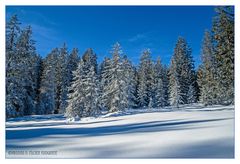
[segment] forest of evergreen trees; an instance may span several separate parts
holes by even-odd
[[[17,15],[13,15],[6,25],[6,118],[37,114],[51,114],[64,113],[68,118],[95,116],[103,110],[111,112],[120,111],[130,108],[157,108],[171,105],[177,107],[182,104],[190,104],[198,102],[208,105],[221,104],[223,105],[234,104],[234,14],[233,7],[218,7],[216,10],[216,15],[213,19],[212,29],[205,32],[203,39],[201,56],[202,62],[197,70],[195,68],[191,49],[187,42],[183,37],[178,37],[169,67],[161,63],[160,56],[156,61],[152,61],[150,49],[142,50],[140,62],[138,66],[133,65],[122,50],[121,46],[118,42],[113,45],[111,50],[112,58],[105,58],[99,65],[97,62],[97,56],[91,47],[80,57],[76,48],[69,52],[65,43],[61,48],[55,48],[44,58],[37,54],[35,46],[35,41],[32,40],[32,31],[30,25],[22,30]]]

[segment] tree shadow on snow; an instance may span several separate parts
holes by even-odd
[[[36,127],[46,127],[59,126],[66,125],[66,122],[62,122],[64,121],[60,122],[49,122],[51,123],[47,122],[35,123],[34,124],[32,123],[20,125],[7,125],[6,128],[21,128]],[[123,120],[121,119],[118,119],[114,120],[101,121],[87,122],[82,122],[78,124],[80,125],[84,125],[95,124],[102,123],[113,122]],[[69,125],[71,125],[70,123]]]
[[[200,123],[211,122],[213,122],[231,119],[233,118],[226,118],[224,119],[217,119],[195,120],[176,120],[160,121],[156,121],[140,123],[136,123],[121,125],[100,126],[98,127],[82,127],[79,125],[81,127],[68,128],[47,128],[33,129],[11,130],[7,129],[6,132],[6,139],[8,143],[12,139],[28,139],[42,137],[50,135],[53,136],[61,135],[78,136],[97,136],[112,135],[128,133],[149,132],[159,132],[164,131],[181,130],[201,128],[205,128],[201,126],[200,127]]]

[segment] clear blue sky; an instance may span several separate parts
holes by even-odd
[[[94,48],[100,62],[106,56],[110,56],[109,52],[113,44],[117,41],[121,44],[124,51],[134,64],[138,64],[141,51],[145,48],[151,49],[153,59],[155,60],[157,56],[160,56],[164,64],[169,64],[178,36],[182,36],[186,38],[193,51],[193,55],[197,66],[200,61],[201,44],[205,28],[210,30],[212,23],[212,18],[215,14],[213,6],[145,6],[107,6],[32,6],[6,6],[6,19],[8,20],[12,14],[17,14],[23,26],[31,25],[33,29],[33,37],[36,42],[37,52],[42,56],[46,56],[54,47],[61,47],[65,41],[70,52],[73,47],[78,47],[81,56],[88,47]]]

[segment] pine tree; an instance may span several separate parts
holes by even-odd
[[[115,43],[113,46],[111,53],[112,53],[112,60],[110,68],[110,81],[108,91],[107,95],[108,94],[109,94],[111,99],[110,100],[110,107],[109,111],[112,112],[124,110],[127,106],[127,100],[126,96],[127,92],[126,88],[127,88],[125,79],[122,79],[124,73],[121,59],[121,55],[123,54],[121,47],[119,43]]]
[[[95,115],[99,114],[99,94],[98,81],[94,66],[91,66],[90,70],[89,71],[86,76],[86,81],[84,83],[85,88],[84,89],[84,100],[85,106],[83,116],[97,116]]]
[[[56,68],[57,60],[59,53],[59,51],[56,47],[51,53],[47,55],[47,56],[43,61],[43,71],[41,77],[40,86],[39,93],[40,91],[39,100],[40,100],[38,108],[38,114],[53,114],[57,109],[57,104],[56,93],[57,88],[56,81]]]
[[[83,85],[82,83],[84,79],[83,60],[81,60],[78,65],[77,69],[74,71],[73,72],[73,80],[69,89],[70,90],[73,92],[69,92],[68,97],[68,105],[66,109],[66,113],[65,115],[69,118],[73,118],[80,117],[80,119],[83,115],[84,107],[84,101],[82,97],[83,97],[82,92],[83,94]]]
[[[111,109],[110,108],[110,96],[107,94],[106,93],[108,92],[108,88],[110,81],[110,73],[111,59],[109,58],[104,58],[104,61],[101,63],[99,71],[100,75],[99,79],[100,81],[100,105],[103,110]]]
[[[79,62],[77,70],[73,72],[74,77],[70,89],[73,92],[69,92],[68,97],[68,104],[66,112],[66,116],[70,118],[74,118],[79,117],[79,118],[91,116],[94,116],[99,113],[99,93],[98,80],[97,75],[95,71],[96,68],[94,63],[96,63],[96,57],[93,61],[91,57],[92,53],[88,53],[83,56],[83,57],[81,61]]]
[[[165,103],[164,101],[164,106],[168,106],[169,104],[169,75],[168,77],[169,72],[169,68],[165,65],[163,65],[163,79],[162,79],[164,94],[164,99]]]
[[[216,104],[217,102],[217,83],[216,74],[217,76],[216,67],[216,60],[214,54],[214,49],[213,40],[211,34],[207,31],[206,30],[204,37],[202,48],[202,55],[201,53],[202,64],[200,67],[198,75],[198,82],[201,88],[200,91],[201,91],[200,100],[203,104],[208,105]]]
[[[36,54],[35,41],[32,40],[32,30],[30,26],[27,27],[22,31],[19,26],[20,24],[16,15],[14,15],[7,24],[6,29],[6,113],[7,117],[13,117],[25,115],[36,114],[37,92],[39,85],[39,81],[40,57]]]
[[[84,96],[85,101],[85,107],[84,111],[83,116],[93,116],[99,113],[99,86],[97,74],[97,59],[96,55],[93,50],[94,49],[88,48],[82,57],[83,63],[84,63],[83,68],[85,72],[85,76],[86,80],[83,85],[85,86],[84,91],[85,98]]]
[[[150,54],[151,54],[149,49],[147,49],[142,52],[141,60],[140,58],[140,64],[138,72],[138,79],[139,77],[137,96],[139,104],[139,107],[147,107],[150,101],[150,97],[154,98],[153,97],[153,91],[154,81],[153,77],[154,73],[153,69],[153,65]]]
[[[189,103],[190,99],[191,103],[196,101],[196,99],[192,100],[191,98],[195,98],[195,96],[196,92],[189,92],[189,89],[196,90],[196,73],[195,75],[193,60],[191,55],[191,51],[185,40],[181,37],[179,37],[176,46],[174,50],[174,54],[171,61],[170,72],[169,71],[170,77],[170,81],[169,85],[170,91],[170,95],[171,105],[177,106],[177,108],[179,104],[184,104]],[[190,95],[188,94],[192,93],[195,95]]]
[[[219,7],[216,9],[217,15],[214,19],[213,26],[213,35],[215,43],[214,53],[215,53],[217,68],[217,80],[218,84],[217,91],[217,95],[218,103],[223,104],[233,104],[234,102],[234,11],[233,7],[227,7]]]
[[[70,81],[70,71],[69,73],[67,66],[68,68],[68,53],[66,44],[64,42],[62,49],[61,47],[60,51],[57,64],[56,71],[57,89],[57,111],[54,112],[57,113],[64,113],[66,109],[67,105],[67,97],[68,89]]]
[[[22,96],[23,90],[24,88],[19,86],[21,82],[20,72],[20,68],[18,64],[19,57],[16,54],[16,43],[20,34],[21,30],[20,29],[20,23],[17,17],[17,15],[13,15],[10,20],[11,21],[7,22],[6,29],[6,117],[15,117],[20,115],[23,114],[24,106],[22,99],[23,95]]]
[[[37,87],[39,71],[39,66],[38,61],[39,63],[40,58],[36,53],[35,43],[36,42],[31,39],[32,35],[32,30],[30,26],[27,27],[27,28],[23,30],[21,35],[20,35],[18,40],[16,44],[17,54],[21,59],[20,59],[19,63],[21,66],[22,71],[21,72],[22,80],[23,78],[22,84],[25,89],[24,101],[25,107],[24,111],[24,115],[30,115],[35,113],[36,103],[36,99],[37,97],[36,92],[38,88]]]
[[[119,43],[115,43],[113,46],[111,53],[112,53],[112,59],[110,63],[109,68],[107,68],[107,73],[106,70],[104,75],[107,80],[108,86],[105,87],[103,91],[104,91],[103,99],[107,101],[103,103],[107,106],[107,108],[110,112],[121,111],[129,107],[128,91],[128,82],[125,75],[123,63],[122,58],[122,51],[121,47]]]
[[[13,41],[15,46],[13,51],[9,49],[14,47],[10,46],[7,50],[7,56],[14,52],[13,57],[7,57],[7,84],[11,85],[7,87],[7,106],[10,105],[12,109],[10,110],[12,111],[14,105],[18,116],[34,114],[35,112],[36,88],[37,84],[36,84],[38,68],[36,62],[39,58],[36,54],[35,49],[34,42],[31,38],[32,32],[30,25],[26,29],[22,30],[19,36],[16,41]],[[9,44],[12,42],[8,42]],[[7,109],[8,112],[8,106]]]
[[[165,67],[161,64],[161,62],[160,58],[158,58],[156,63],[154,67],[154,105],[152,106],[157,107],[163,107],[168,105],[168,82],[167,71]]]
[[[123,60],[123,65],[122,63],[123,69],[123,76],[122,80],[124,80],[126,84],[126,88],[127,92],[126,94],[127,98],[127,108],[132,108],[136,107],[136,95],[135,97],[136,90],[136,86],[137,84],[136,79],[135,75],[136,77],[135,69],[131,62],[128,60],[126,55],[124,55]]]
[[[179,105],[180,104],[184,104],[184,94],[181,90],[180,79],[180,75],[178,70],[177,67],[176,61],[172,58],[171,63],[169,75],[170,74],[169,88],[170,92],[170,104],[177,107],[178,109]]]

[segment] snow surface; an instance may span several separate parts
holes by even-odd
[[[86,118],[73,122],[66,121],[66,118],[62,115],[37,115],[11,119],[8,119],[6,123],[6,158],[234,158],[234,106],[216,106],[205,108],[198,104],[192,106],[184,106],[179,109],[168,108],[162,109],[142,109],[104,114],[97,118]]]

